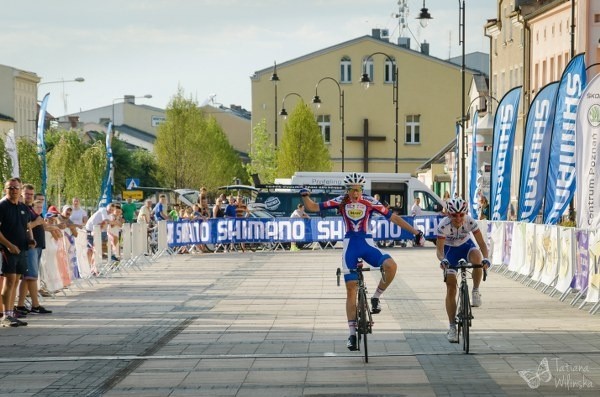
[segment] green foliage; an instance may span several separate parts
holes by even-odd
[[[249,156],[252,161],[246,165],[246,169],[249,175],[258,174],[259,177],[262,183],[269,184],[273,183],[276,177],[277,161],[277,154],[276,149],[269,136],[266,125],[266,120],[263,118],[259,123],[254,126],[253,131],[251,148]]]
[[[140,180],[140,185],[146,187],[155,187],[159,185],[158,179],[158,165],[155,154],[143,149],[137,149],[131,152],[130,151],[131,169],[127,172],[129,172],[130,177],[139,178]]]
[[[12,177],[12,161],[6,150],[4,141],[0,137],[0,179],[3,183]]]
[[[239,177],[243,182],[247,180],[246,173],[241,164],[241,160],[232,147],[223,131],[214,118],[207,118],[192,99],[186,99],[181,87],[166,108],[166,121],[159,125],[155,145],[155,150],[160,176],[163,184],[173,188],[197,188],[204,186],[211,191],[222,184],[229,184],[234,177]]]
[[[61,131],[50,135],[54,140],[54,136],[59,136],[58,140],[53,143],[53,149],[47,152],[47,193],[48,199],[57,205],[61,205],[65,197],[72,197],[79,194],[73,182],[76,174],[86,172],[77,165],[84,151],[86,146],[78,134],[74,131]]]
[[[329,153],[324,143],[319,126],[315,120],[315,116],[309,106],[302,101],[294,110],[288,119],[287,125],[285,123],[283,138],[277,156],[277,175],[280,177],[289,178],[297,171],[331,171],[331,162]]]
[[[19,172],[21,180],[27,183],[34,185],[36,191],[41,191],[41,177],[42,165],[37,153],[37,144],[25,138],[17,139],[17,149],[19,161]]]
[[[78,172],[74,174],[72,182],[74,186],[74,190],[83,202],[85,206],[91,207],[95,207],[100,196],[101,186],[107,163],[105,144],[97,140],[93,145],[89,146],[83,153],[77,164]]]

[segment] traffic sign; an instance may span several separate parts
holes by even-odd
[[[140,180],[136,178],[127,178],[126,181],[126,189],[128,190],[132,190],[139,187],[140,183]]]
[[[124,200],[131,198],[132,200],[136,200],[140,201],[143,200],[143,191],[137,190],[128,190],[122,192],[122,196]]]

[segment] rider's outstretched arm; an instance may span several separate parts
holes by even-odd
[[[312,200],[309,195],[311,193],[307,191],[301,191],[300,193],[302,198],[305,209],[306,210],[310,212],[316,212],[320,211],[319,204]]]
[[[401,217],[400,216],[396,214],[392,214],[392,215],[389,220],[402,228],[410,232],[414,235],[416,236],[420,231],[412,226]]]

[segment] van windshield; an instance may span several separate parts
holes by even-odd
[[[302,201],[302,200],[298,192],[272,192],[264,191],[258,193],[255,202],[263,205],[265,209],[275,217],[289,217],[292,213]],[[336,195],[321,193],[315,193],[310,196],[315,202],[319,202],[328,200],[338,196]],[[317,213],[306,212],[311,216],[337,216],[337,210],[332,209],[331,209]]]

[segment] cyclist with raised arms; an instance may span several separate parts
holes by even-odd
[[[488,258],[488,249],[476,220],[467,214],[468,210],[468,205],[461,197],[448,200],[446,210],[447,216],[440,221],[437,228],[437,258],[441,261],[440,267],[446,269],[446,286],[447,290],[445,304],[449,322],[449,329],[447,333],[448,342],[457,343],[458,339],[455,317],[456,317],[457,272],[455,268],[458,264],[459,260],[463,259],[472,264],[482,264],[487,268],[490,264]],[[472,271],[473,284],[472,297],[472,307],[479,307],[482,303],[479,287],[483,274],[482,268],[477,268]],[[474,236],[477,246],[473,240]]]
[[[344,180],[344,184],[347,189],[347,193],[330,200],[318,203],[312,200],[309,196],[310,192],[304,188],[300,191],[306,211],[315,212],[337,207],[344,220],[346,232],[344,239],[342,262],[347,295],[346,302],[346,310],[350,335],[347,344],[348,349],[352,351],[357,350],[356,325],[356,316],[358,275],[349,271],[355,269],[360,258],[375,268],[383,266],[385,273],[385,280],[380,280],[378,287],[371,300],[373,314],[378,314],[381,310],[379,298],[393,280],[397,269],[397,265],[390,255],[377,248],[368,230],[370,217],[374,211],[379,213],[392,222],[415,235],[415,243],[422,246],[424,242],[423,233],[413,227],[401,217],[393,213],[381,203],[372,197],[361,194],[366,180],[363,175],[358,173],[349,173]]]

